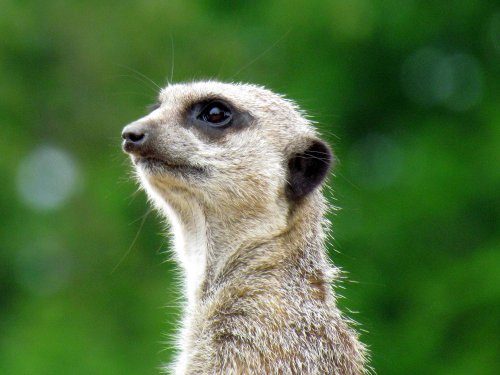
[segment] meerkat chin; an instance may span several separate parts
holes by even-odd
[[[324,217],[328,205],[320,190],[333,161],[331,150],[294,103],[261,87],[245,84],[231,84],[207,81],[169,85],[160,92],[158,103],[150,114],[123,128],[123,150],[130,155],[138,178],[154,205],[170,221],[175,255],[183,270],[185,303],[182,327],[178,336],[178,354],[174,364],[165,367],[166,371],[180,375],[191,374],[368,374],[367,352],[350,323],[339,311],[332,285],[339,270],[329,262],[325,244],[328,223]]]

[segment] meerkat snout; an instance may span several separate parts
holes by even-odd
[[[328,205],[320,190],[334,161],[332,152],[300,109],[293,102],[259,86],[208,81],[170,85],[161,91],[158,103],[150,113],[122,129],[123,149],[131,156],[138,179],[153,203],[169,220],[174,253],[183,271],[185,305],[183,322],[177,344],[179,352],[174,364],[165,369],[178,375],[213,374],[316,374],[355,375],[367,373],[366,350],[352,327],[336,306],[336,293],[331,287],[339,271],[329,261],[325,241],[328,223],[325,217]]]
[[[122,134],[123,142],[122,147],[125,152],[134,153],[140,153],[145,144],[150,138],[150,133],[145,128],[143,124],[138,123],[134,123],[127,126],[123,129]]]

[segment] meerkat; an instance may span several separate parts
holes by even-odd
[[[124,151],[130,155],[138,178],[154,206],[168,219],[173,237],[174,254],[183,269],[185,302],[182,324],[178,337],[178,355],[173,364],[165,367],[165,372],[179,374],[368,374],[367,350],[359,340],[350,320],[342,315],[336,305],[336,295],[331,286],[339,272],[330,261],[324,244],[329,222],[324,218],[328,205],[320,190],[330,168],[333,154],[301,110],[291,101],[262,87],[253,85],[203,81],[169,85],[160,91],[158,103],[148,115],[126,126],[122,133]]]

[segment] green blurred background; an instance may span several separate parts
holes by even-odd
[[[168,340],[178,320],[176,267],[168,258],[168,247],[161,218],[149,213],[146,199],[130,176],[129,160],[120,150],[121,127],[145,114],[145,107],[156,100],[156,84],[206,78],[260,83],[297,101],[314,119],[334,148],[338,161],[329,198],[342,209],[332,218],[335,239],[330,251],[335,263],[349,272],[342,286],[342,308],[361,324],[363,341],[372,348],[373,365],[379,374],[498,374],[500,351],[500,3],[491,0],[437,1],[388,0],[276,1],[121,1],[0,0],[0,374],[157,374],[159,365],[172,357]]]

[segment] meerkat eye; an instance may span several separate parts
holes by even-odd
[[[211,102],[205,106],[197,117],[198,119],[203,121],[207,123],[211,126],[218,127],[222,127],[228,125],[232,119],[232,115],[231,111],[227,106],[220,102]]]

